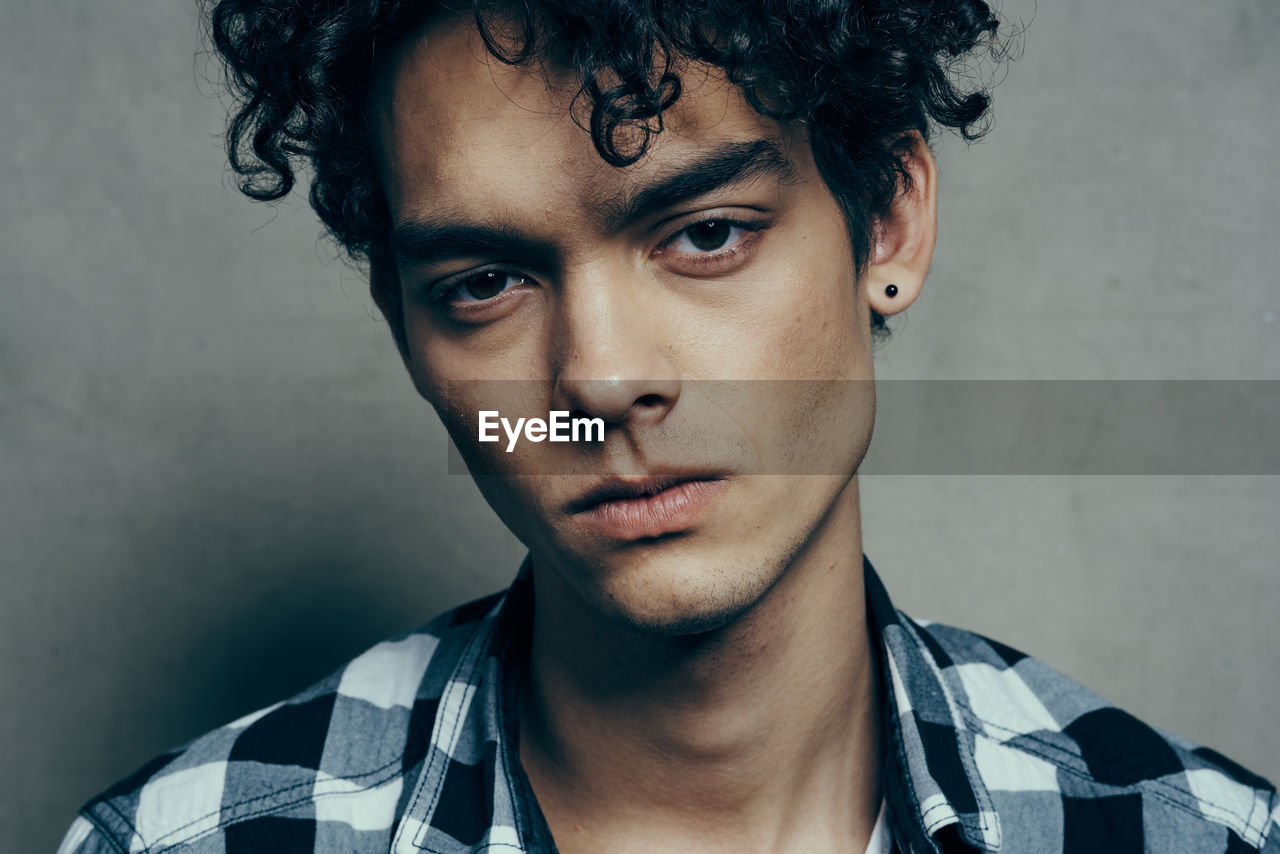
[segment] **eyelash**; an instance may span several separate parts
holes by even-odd
[[[760,238],[760,233],[769,227],[769,222],[736,219],[723,216],[705,216],[698,220],[687,223],[662,241],[654,251],[655,255],[676,259],[687,268],[681,272],[690,273],[689,268],[697,268],[697,274],[709,274],[725,267],[739,258],[750,253]],[[453,301],[448,296],[465,286],[468,281],[492,272],[520,281],[527,281],[530,277],[498,265],[491,265],[469,271],[457,277],[451,277],[431,288],[429,295],[430,302],[448,310],[465,313],[490,308],[513,290],[506,289],[487,299],[470,301]],[[702,253],[673,252],[668,248],[680,238],[689,234],[693,229],[708,224],[722,224],[745,233],[726,248]]]
[[[698,268],[700,272],[711,273],[723,268],[740,257],[750,253],[759,239],[761,232],[769,227],[768,222],[745,220],[722,216],[705,216],[700,219],[686,224],[659,244],[654,254],[678,260],[680,264]],[[693,253],[672,251],[669,247],[682,237],[690,234],[695,228],[710,224],[721,224],[745,233],[726,248]]]
[[[443,306],[490,306],[511,291],[506,289],[487,299],[462,302],[449,299],[449,295],[458,291],[470,281],[486,274],[496,274],[520,281],[528,281],[531,277],[501,265],[489,265],[477,269],[469,270],[460,275],[448,278],[438,283],[430,289],[428,298],[431,303]]]

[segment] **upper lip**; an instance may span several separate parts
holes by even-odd
[[[568,514],[580,513],[602,503],[614,500],[651,496],[683,482],[721,480],[723,475],[711,472],[682,471],[649,474],[641,476],[625,476],[615,475],[607,477],[565,507]]]

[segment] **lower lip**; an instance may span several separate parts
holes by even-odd
[[[682,532],[691,527],[701,512],[723,485],[724,481],[694,480],[678,483],[654,495],[605,501],[575,515],[574,517],[599,533],[616,539],[633,540],[658,537]]]

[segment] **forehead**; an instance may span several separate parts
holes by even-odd
[[[606,164],[596,152],[589,134],[577,122],[589,114],[590,104],[573,102],[580,84],[570,73],[540,65],[508,66],[491,57],[470,20],[437,22],[401,45],[375,89],[372,119],[383,187],[395,222],[409,217],[453,213],[462,216],[490,215],[497,210],[542,214],[598,210],[621,192],[704,148],[729,142],[769,139],[785,144],[778,125],[758,115],[716,71],[695,65],[681,69],[682,98],[663,115],[663,132],[652,138],[645,156],[635,165],[621,169]]]

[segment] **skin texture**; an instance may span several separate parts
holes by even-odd
[[[934,164],[922,142],[910,164],[913,182],[880,225],[871,264],[859,280],[839,208],[816,171],[800,128],[785,128],[754,113],[712,69],[682,68],[685,91],[641,162],[622,170],[603,164],[571,114],[575,84],[551,68],[503,66],[490,58],[467,23],[444,21],[404,45],[381,80],[375,110],[380,171],[396,230],[397,269],[373,269],[374,276],[398,275],[404,320],[402,355],[418,390],[437,410],[494,510],[531,550],[537,595],[530,665],[521,692],[521,757],[561,851],[823,851],[864,845],[879,804],[876,691],[865,629],[856,469],[869,443],[874,412],[869,311],[894,314],[916,298],[933,252]],[[708,502],[670,534],[635,539],[602,535],[569,509],[606,474],[625,480],[674,471],[708,479]],[[483,408],[526,417],[562,408],[606,421],[601,445],[525,443],[514,453],[476,442],[476,413]],[[777,154],[746,178],[628,217],[628,200],[718,153],[754,148]],[[461,229],[488,229],[488,243],[455,240]]]

